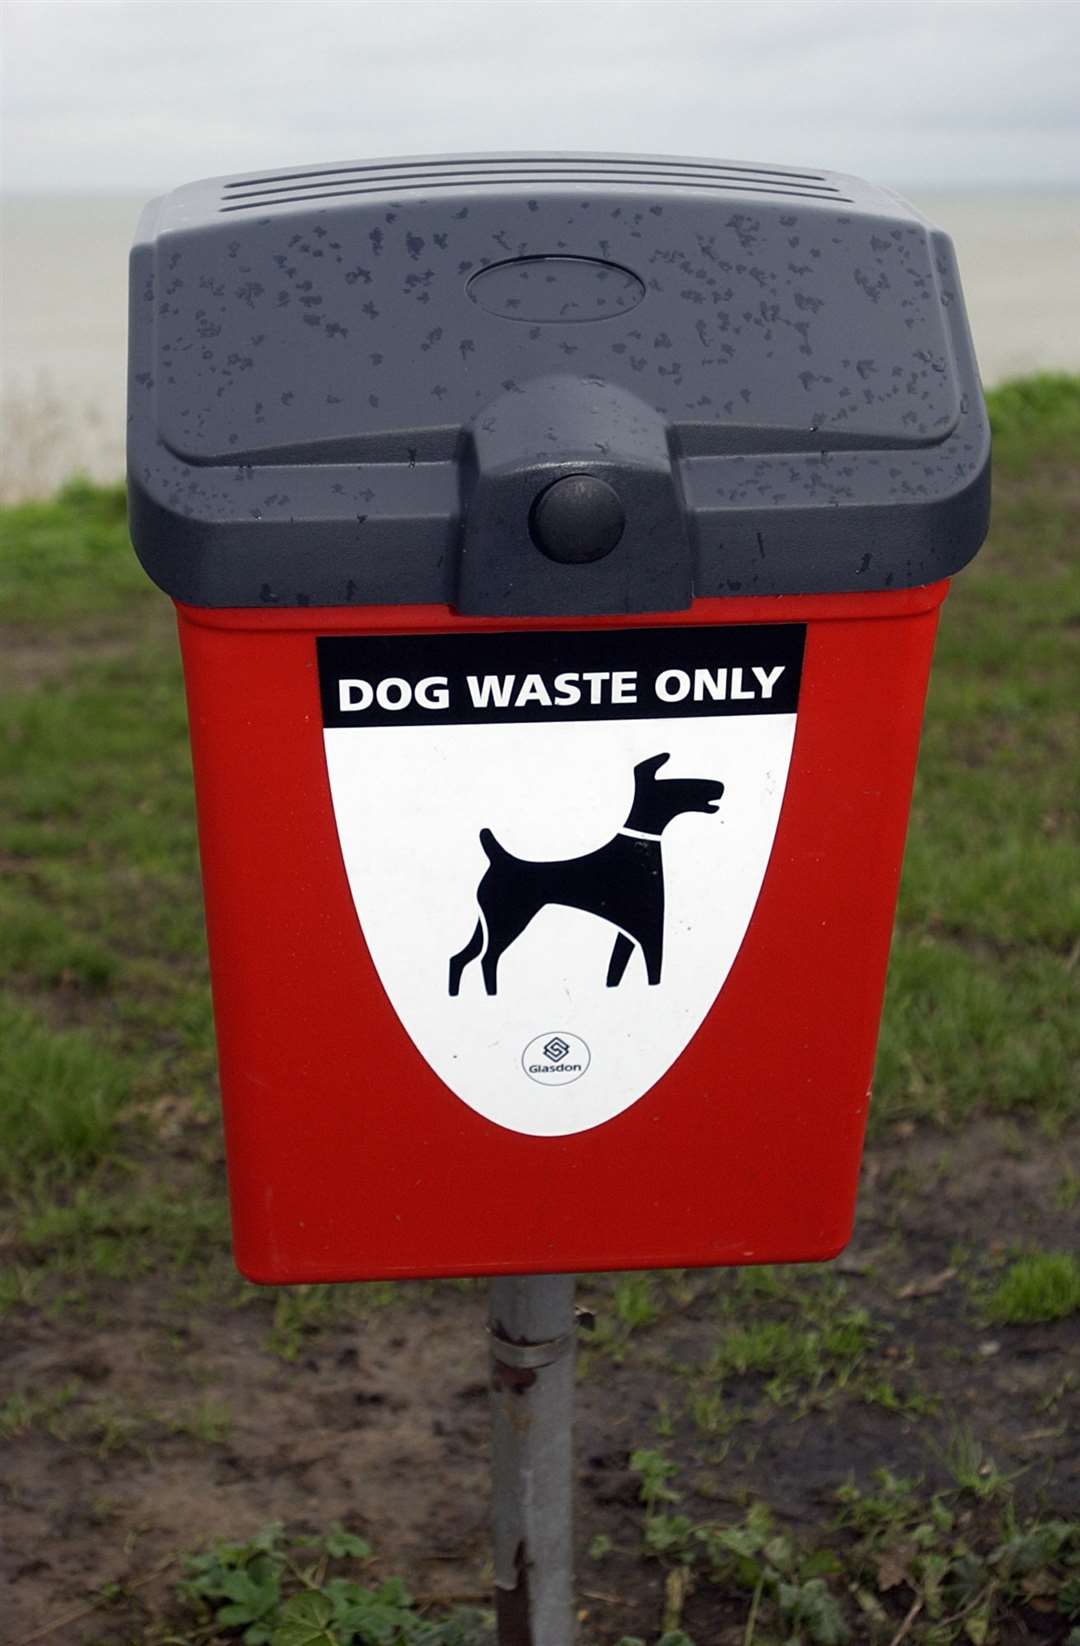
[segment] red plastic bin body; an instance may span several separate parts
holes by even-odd
[[[863,594],[698,600],[687,612],[614,619],[463,619],[440,607],[232,610],[178,609],[190,717],[236,1258],[243,1273],[263,1283],[717,1265],[830,1258],[850,1235],[898,881],[938,609],[948,586]],[[605,1123],[567,1136],[532,1137],[490,1122],[453,1094],[424,1059],[396,1014],[370,956],[345,875],[324,754],[315,640],[317,636],[589,629],[805,622],[806,643],[794,746],[775,839],[756,905],[730,973],[686,1049],[643,1097]]]

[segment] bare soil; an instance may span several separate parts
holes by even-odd
[[[423,1597],[481,1601],[489,1592],[486,1377],[483,1286],[402,1286],[384,1305],[301,1332],[298,1356],[287,1362],[267,1346],[274,1295],[248,1288],[223,1301],[177,1303],[174,1286],[153,1275],[94,1282],[89,1295],[47,1310],[16,1309],[5,1332],[5,1386],[33,1392],[70,1386],[77,1392],[53,1421],[36,1421],[7,1442],[0,1507],[0,1574],[4,1639],[135,1640],[170,1603],[182,1553],[218,1539],[243,1540],[271,1520],[313,1530],[340,1520],[371,1539],[384,1572],[399,1571]],[[629,1457],[636,1447],[662,1446],[680,1466],[681,1510],[703,1520],[737,1520],[754,1499],[767,1501],[781,1524],[819,1542],[835,1513],[835,1488],[849,1478],[866,1485],[880,1468],[946,1487],[950,1438],[967,1431],[1030,1507],[1063,1516],[1080,1514],[1080,1318],[1039,1326],[987,1326],[979,1308],[980,1286],[1009,1249],[1068,1247],[1074,1219],[1059,1203],[1068,1151],[1060,1141],[1022,1137],[1015,1123],[982,1122],[955,1136],[911,1129],[868,1150],[855,1243],[833,1266],[848,1286],[844,1306],[865,1307],[877,1329],[866,1372],[882,1373],[901,1393],[926,1397],[899,1411],[867,1398],[864,1389],[823,1386],[805,1402],[771,1403],[754,1375],[728,1381],[723,1397],[740,1416],[722,1440],[701,1430],[687,1410],[687,1368],[700,1367],[718,1334],[717,1294],[733,1277],[689,1276],[652,1322],[630,1331],[616,1354],[585,1349],[578,1412],[577,1573],[587,1639],[604,1646],[628,1632],[654,1636],[663,1610],[663,1570],[641,1558],[641,1507]],[[704,1592],[688,1599],[684,1625],[701,1641],[724,1641],[731,1618]],[[198,1402],[231,1416],[222,1436],[176,1427]],[[128,1605],[72,1619],[107,1584],[131,1591]],[[612,1304],[609,1282],[584,1276],[579,1295],[603,1317]],[[602,1562],[587,1553],[599,1533],[615,1546]]]

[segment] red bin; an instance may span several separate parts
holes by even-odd
[[[176,600],[188,696],[236,1255],[245,1275],[270,1282],[693,1266],[829,1258],[849,1236],[926,682],[946,582],[985,536],[990,444],[949,242],[893,196],[837,175],[633,157],[500,156],[345,166],[192,185],[149,207],[133,253],[129,475],[133,540],[150,574]]]

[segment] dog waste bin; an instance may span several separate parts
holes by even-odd
[[[133,248],[129,459],[132,535],[146,569],[177,604],[189,705],[237,1261],[251,1278],[277,1282],[740,1263],[830,1257],[848,1238],[928,666],[945,581],[978,549],[987,525],[989,436],[950,243],[896,197],[846,176],[700,161],[526,155],[327,166],[191,185],[150,205]]]

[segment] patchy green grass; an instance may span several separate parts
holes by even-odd
[[[1065,373],[1041,373],[998,386],[987,397],[994,443],[995,470],[1009,475],[1021,471],[1055,453],[1080,450],[1080,377]]]
[[[98,1162],[111,1144],[116,1117],[129,1088],[129,1070],[105,1047],[97,1044],[85,1031],[53,1029],[17,1002],[0,998],[0,1182],[13,1188],[42,1173],[68,1179]]]
[[[0,719],[0,855],[7,871],[0,894],[0,969],[11,991],[4,1061],[12,1127],[23,1141],[5,1157],[16,1176],[30,1165],[66,1176],[103,1158],[136,1065],[139,1094],[197,1093],[209,1113],[213,1095],[212,1039],[182,690],[169,606],[147,583],[128,546],[122,492],[73,482],[55,501],[0,510],[0,609],[16,658]],[[1071,776],[1080,760],[1075,704],[1080,693],[1080,566],[1075,553],[1080,517],[1073,465],[1080,417],[1080,379],[1051,375],[1000,388],[990,396],[999,477],[991,541],[945,607],[929,705],[876,1080],[875,1124],[915,1115],[951,1123],[980,1108],[1032,1114],[1055,1127],[1075,1112],[1078,1095],[1077,933],[1080,929],[1080,859]],[[616,1310],[616,1332],[626,1337],[649,1323],[649,1282],[631,1278]]]
[[[1080,1259],[1070,1252],[1045,1252],[1024,1256],[1011,1264],[987,1300],[987,1315],[991,1320],[1004,1324],[1028,1324],[1061,1320],[1080,1311]]]
[[[1002,1624],[1045,1621],[1063,1642],[1070,1621],[1080,1617],[1080,1521],[1018,1517],[1007,1484],[995,1475],[993,1492],[986,1490],[981,1476],[950,1491],[930,1494],[916,1484],[880,1470],[874,1491],[840,1487],[831,1521],[814,1541],[792,1536],[763,1503],[753,1503],[741,1520],[702,1520],[681,1510],[676,1466],[658,1453],[638,1451],[631,1460],[643,1511],[641,1551],[667,1568],[662,1642],[687,1646],[713,1639],[717,1617],[743,1628],[742,1640],[798,1642],[802,1646],[843,1646],[847,1641],[897,1642],[906,1637],[925,1646],[996,1642]],[[595,1558],[608,1559],[616,1546],[606,1543]]]
[[[642,1509],[640,1555],[664,1571],[663,1614],[650,1646],[709,1646],[718,1639],[797,1646],[843,1646],[850,1641],[875,1646],[910,1638],[914,1646],[993,1646],[1007,1625],[1025,1631],[1008,1637],[1074,1641],[1069,1625],[1080,1615],[1080,1522],[1018,1515],[1009,1499],[991,1505],[960,1490],[933,1494],[884,1470],[870,1492],[847,1487],[837,1492],[829,1523],[814,1541],[791,1534],[761,1502],[739,1516],[703,1521],[678,1511],[679,1495],[670,1485],[674,1470],[653,1453],[635,1454]],[[139,1637],[148,1645],[213,1636],[275,1646],[491,1646],[491,1616],[473,1608],[425,1612],[398,1578],[381,1575],[371,1545],[338,1526],[322,1536],[288,1537],[274,1524],[245,1543],[220,1544],[187,1560],[169,1618]],[[605,1574],[619,1547],[607,1536],[595,1538],[590,1557]],[[622,1634],[616,1646],[646,1646],[645,1636]]]
[[[144,1107],[177,1091],[213,1112],[213,1042],[198,886],[190,769],[180,677],[170,615],[134,570],[119,495],[75,487],[59,501],[0,512],[8,542],[3,557],[8,645],[0,667],[0,926],[0,1179],[16,1192],[47,1179],[65,1180],[139,1147]],[[103,640],[94,625],[107,600],[114,625]],[[58,617],[55,627],[36,620],[45,610]]]
[[[674,1646],[723,1640],[984,1645],[1044,1636],[1064,1642],[1080,1621],[1077,1529],[1021,1494],[1066,1478],[1080,1265],[1066,1253],[1007,1254],[1066,1244],[1080,1177],[1068,1158],[1080,1101],[1080,858],[1074,772],[1080,764],[1079,378],[1050,377],[1007,386],[991,395],[997,478],[992,539],[946,602],[929,699],[872,1108],[881,1162],[897,1137],[940,1138],[941,1161],[900,1164],[860,1222],[877,1247],[847,1270],[775,1268],[590,1278],[582,1287],[597,1319],[582,1341],[583,1409],[599,1387],[609,1403],[600,1449],[634,1459],[629,1498],[590,1496],[593,1556],[605,1592],[626,1585],[637,1611],[608,1610],[599,1638],[614,1646],[630,1616],[656,1620],[639,1635]],[[13,1448],[42,1448],[42,1480],[64,1462],[94,1469],[93,1493],[165,1451],[245,1450],[249,1383],[200,1381],[200,1357],[222,1367],[233,1352],[259,1387],[259,1421],[273,1428],[275,1389],[304,1380],[352,1442],[350,1380],[364,1381],[364,1342],[381,1339],[379,1306],[432,1311],[449,1333],[448,1287],[254,1289],[231,1275],[184,699],[170,605],[144,578],[128,545],[121,492],[74,484],[54,501],[0,511],[0,1244],[0,1314],[16,1351],[24,1319],[52,1346],[49,1378],[20,1374],[0,1392],[0,1429]],[[271,1533],[200,1556],[163,1614],[128,1609],[107,1641],[264,1641],[286,1646],[383,1640],[437,1646],[485,1640],[486,1622],[409,1600],[363,1551]],[[972,1212],[964,1253],[930,1221],[976,1161],[986,1208],[998,1190],[986,1156],[1020,1160],[1037,1128],[1050,1155],[1043,1221],[999,1235],[993,1215]],[[85,1336],[112,1328],[121,1299],[130,1343],[155,1334],[170,1374],[149,1363],[118,1392],[69,1378]],[[882,1457],[930,1484],[867,1478]],[[398,1424],[396,1384],[363,1412]],[[859,1486],[832,1493],[861,1437]],[[1022,1378],[1036,1335],[1046,1368],[1041,1384]],[[969,1428],[971,1388],[981,1388],[978,1436]],[[267,1454],[259,1487],[287,1477]],[[468,1387],[445,1410],[474,1412]],[[446,1458],[466,1455],[454,1429]],[[792,1497],[802,1533],[784,1523]]]
[[[76,1397],[78,1386],[75,1382],[70,1382],[55,1390],[17,1390],[0,1403],[0,1438],[10,1439],[24,1435],[35,1426],[43,1426],[52,1434],[58,1434],[58,1422]]]
[[[172,1200],[157,1192],[104,1192],[84,1183],[60,1204],[44,1196],[23,1206],[20,1244],[38,1261],[70,1276],[113,1278],[138,1275],[164,1266],[183,1270],[204,1259],[207,1251],[222,1251],[228,1236],[227,1211],[220,1195],[202,1199],[190,1193]]]
[[[123,486],[100,487],[75,479],[54,500],[32,502],[0,508],[0,614],[4,622],[39,624],[51,629],[126,610],[153,596],[126,539],[126,495]]]
[[[1075,774],[1080,767],[1080,555],[1080,503],[1075,466],[1080,424],[1080,378],[1048,377],[1003,387],[990,395],[998,478],[990,540],[976,562],[958,578],[943,613],[928,703],[875,1083],[874,1124],[912,1115],[954,1122],[981,1107],[1036,1115],[1047,1125],[1058,1126],[1080,1107],[1080,841]]]
[[[848,1310],[837,1314],[825,1327],[806,1329],[782,1320],[762,1320],[746,1326],[733,1326],[723,1333],[707,1366],[708,1376],[719,1378],[756,1374],[766,1377],[778,1390],[792,1384],[818,1382],[829,1369],[842,1378],[848,1376],[867,1349],[870,1337],[870,1321],[862,1310]]]

